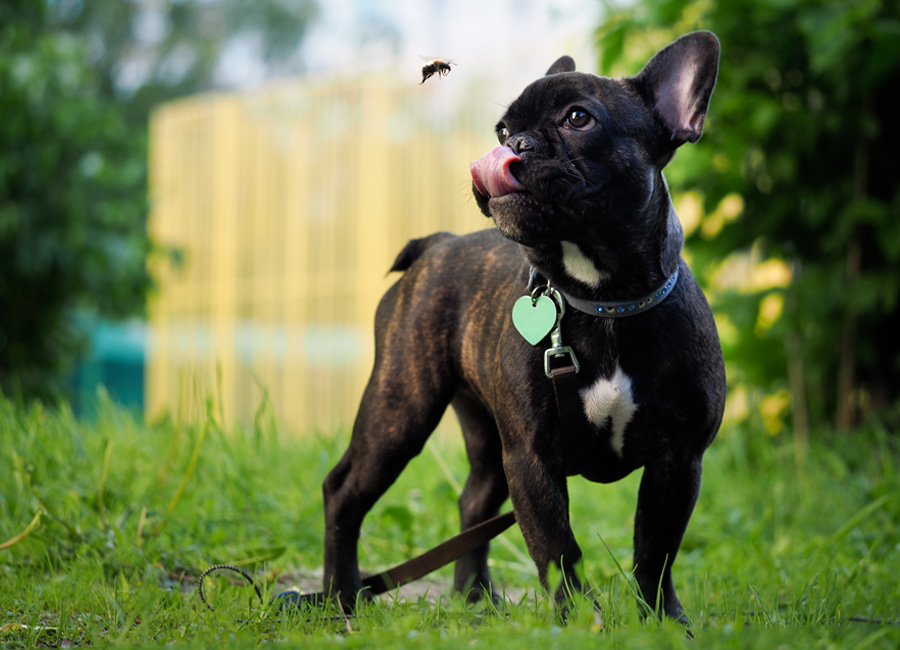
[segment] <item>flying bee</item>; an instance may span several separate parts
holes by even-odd
[[[451,60],[445,60],[434,58],[426,61],[422,68],[422,73],[423,77],[420,85],[432,76],[436,74],[440,77],[447,76],[451,70],[451,65],[455,65],[455,62]]]

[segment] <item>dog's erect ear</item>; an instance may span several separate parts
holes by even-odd
[[[708,105],[716,80],[719,55],[719,41],[712,32],[701,31],[688,34],[671,43],[656,54],[633,80],[638,90],[642,93],[669,131],[673,146],[677,147],[686,142],[695,142],[701,137]]]
[[[565,55],[556,60],[547,71],[545,75],[550,75],[565,72],[572,72],[576,70],[574,59],[571,56]]]

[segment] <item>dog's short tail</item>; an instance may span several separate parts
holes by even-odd
[[[436,244],[449,238],[456,237],[452,233],[446,232],[439,232],[423,238],[413,239],[409,241],[396,258],[390,270],[390,272],[407,270],[424,252]]]

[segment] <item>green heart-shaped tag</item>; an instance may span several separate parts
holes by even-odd
[[[512,312],[512,321],[518,332],[533,346],[537,345],[553,328],[557,320],[557,309],[553,300],[545,295],[539,296],[534,303],[531,297],[526,295],[518,299],[514,305]]]

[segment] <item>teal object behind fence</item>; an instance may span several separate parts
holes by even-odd
[[[85,322],[90,345],[88,352],[76,369],[71,379],[72,405],[75,412],[79,417],[91,418],[96,415],[99,391],[102,387],[113,401],[122,406],[142,413],[144,406],[144,378],[146,358],[146,324],[137,320],[114,322],[90,320]]]

